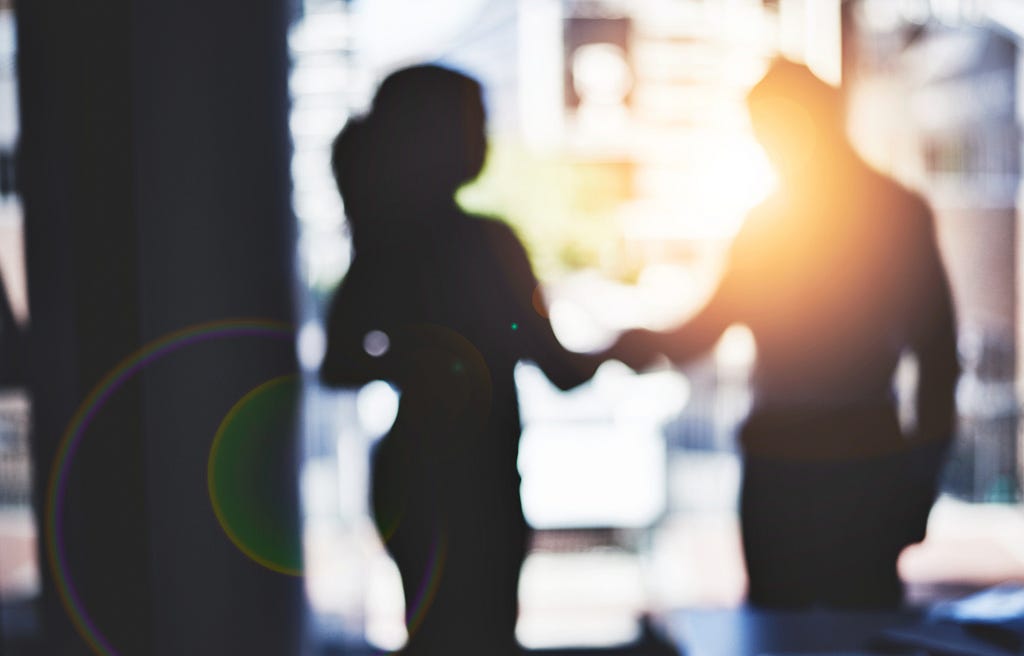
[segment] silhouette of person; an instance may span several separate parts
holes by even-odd
[[[754,130],[780,175],[778,191],[751,212],[732,246],[723,276],[708,303],[689,321],[671,332],[630,331],[623,335],[611,353],[633,367],[645,367],[658,352],[681,364],[709,350],[731,323],[744,323],[752,332],[756,346],[752,409],[739,434],[745,460],[740,509],[751,604],[767,606],[808,606],[885,607],[899,604],[903,594],[895,563],[903,547],[923,539],[927,517],[936,494],[938,474],[954,428],[954,386],[959,373],[954,317],[947,280],[938,251],[931,212],[925,201],[869,167],[858,156],[844,134],[838,91],[798,64],[778,59],[746,98]],[[902,432],[893,392],[893,373],[903,352],[910,351],[917,361],[916,428]]]
[[[538,285],[523,247],[510,228],[496,221],[465,214],[452,199],[457,188],[480,173],[486,148],[485,117],[480,84],[460,73],[430,64],[392,72],[379,87],[367,116],[350,121],[334,142],[332,166],[349,218],[355,259],[330,306],[327,322],[328,347],[320,374],[329,385],[360,385],[379,378],[393,382],[401,393],[396,421],[372,454],[372,507],[378,529],[401,574],[406,603],[407,654],[514,654],[518,649],[514,638],[519,572],[529,537],[520,502],[517,457],[520,421],[512,369],[520,359],[532,359],[559,388],[567,389],[590,379],[601,359],[565,351],[533,304]]]

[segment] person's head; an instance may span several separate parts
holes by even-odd
[[[846,144],[839,91],[816,76],[805,66],[780,57],[773,61],[764,77],[752,88],[747,97],[747,105],[755,134],[783,181],[804,176],[814,167],[819,167],[833,154],[841,154]]]
[[[420,65],[399,70],[387,76],[376,91],[369,113],[348,123],[335,141],[332,156],[335,177],[346,204],[356,210],[368,203],[401,198],[413,204],[450,198],[459,187],[477,176],[483,165],[486,148],[485,117],[480,84],[467,75],[435,65]]]

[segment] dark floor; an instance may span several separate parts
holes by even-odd
[[[33,638],[39,631],[35,610],[31,603],[4,603],[0,615],[3,631],[0,635],[0,656],[44,656],[44,652]],[[619,647],[596,649],[574,649],[568,648],[558,649],[524,650],[524,656],[683,656],[678,650],[649,627],[647,623],[643,623],[643,634],[636,643]],[[383,656],[387,653],[366,648],[340,647],[324,646],[314,652],[313,656]]]

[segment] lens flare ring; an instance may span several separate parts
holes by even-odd
[[[301,548],[288,555],[276,554],[280,557],[275,561],[270,553],[262,552],[241,535],[244,526],[237,526],[243,518],[232,516],[232,512],[225,508],[224,499],[225,495],[221,487],[227,478],[227,486],[231,483],[229,471],[236,468],[231,467],[232,446],[230,437],[233,426],[261,396],[278,391],[284,386],[297,383],[300,379],[296,373],[271,379],[245,394],[229,411],[218,427],[211,447],[207,463],[207,485],[211,506],[218,523],[234,546],[248,558],[271,571],[291,576],[302,576],[302,570],[299,564],[301,557]]]
[[[174,352],[199,343],[221,339],[248,337],[295,340],[295,328],[288,323],[257,319],[233,319],[200,324],[184,328],[146,344],[125,358],[100,380],[78,407],[62,436],[51,469],[46,493],[44,535],[46,557],[54,579],[54,585],[63,606],[76,630],[94,653],[107,656],[117,656],[117,652],[86,611],[70,576],[64,542],[63,514],[70,466],[86,431],[102,408],[123,385],[151,364]]]
[[[421,582],[417,598],[410,611],[407,611],[407,629],[410,637],[415,633],[422,623],[429,608],[437,592],[447,555],[447,539],[444,533],[439,533],[434,543],[431,556],[431,564]]]
[[[93,652],[102,656],[120,656],[118,652],[89,615],[77,591],[69,571],[64,542],[64,507],[70,467],[87,430],[101,410],[117,391],[148,366],[173,353],[187,347],[214,340],[245,337],[295,340],[295,328],[288,323],[256,319],[231,319],[188,326],[148,343],[123,359],[98,382],[78,407],[61,437],[50,472],[46,493],[44,532],[44,547],[58,596],[76,630]],[[422,623],[439,587],[447,553],[447,538],[441,531],[434,541],[431,552],[431,563],[421,581],[418,594],[406,614],[409,634],[413,635]],[[211,496],[215,514],[233,544],[254,561],[275,571],[287,574],[299,573],[281,568],[253,553],[232,534],[215,499]],[[268,381],[245,395],[222,422],[215,438],[208,467],[208,485],[212,485],[209,468],[222,432],[237,410],[258,393],[293,376],[285,376]]]

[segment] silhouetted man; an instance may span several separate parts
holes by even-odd
[[[733,245],[722,280],[707,305],[689,322],[666,334],[632,330],[612,351],[632,366],[643,366],[658,352],[681,364],[709,350],[732,322],[749,326],[758,352],[753,376],[754,406],[740,434],[745,464],[740,508],[751,603],[769,606],[895,606],[903,596],[895,562],[903,547],[923,539],[943,457],[954,430],[954,387],[959,371],[950,292],[937,247],[932,215],[924,200],[865,165],[844,135],[838,92],[792,61],[777,60],[747,98],[755,133],[781,178],[777,192],[751,212]],[[893,390],[894,369],[905,350],[916,356],[920,381],[916,391],[916,428],[904,434],[899,424]]]

